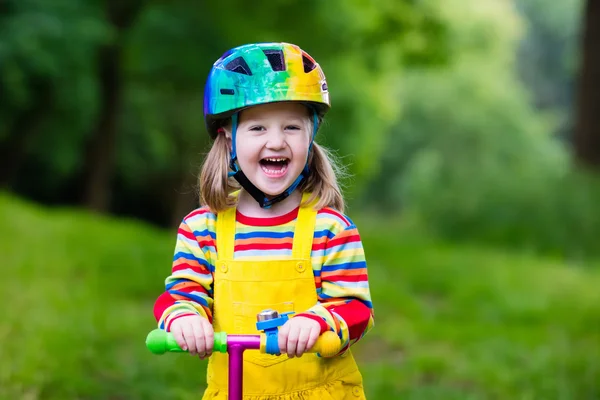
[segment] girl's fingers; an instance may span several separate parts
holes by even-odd
[[[309,327],[303,326],[305,327],[300,327],[297,345],[295,353],[296,356],[300,357],[309,347],[308,346],[307,347],[310,336],[310,327]]]
[[[204,331],[203,327],[201,323],[194,323],[192,326],[194,336],[194,340],[196,349],[196,354],[202,358],[204,358],[206,351],[206,343],[204,335]]]
[[[288,357],[292,358],[296,355],[298,341],[300,334],[301,330],[299,326],[290,324],[290,328],[287,337],[287,351]]]
[[[204,357],[200,357],[203,359],[210,356],[212,353],[214,345],[214,333],[212,325],[207,321],[203,321],[201,325],[202,325],[204,339],[205,347],[205,353]]]
[[[173,328],[172,326],[171,332],[177,343],[180,348],[185,351],[187,350],[187,346],[183,333],[182,329],[178,326],[174,326]]]
[[[320,333],[320,326],[313,326],[309,331],[308,335],[308,339],[306,347],[306,351],[310,350],[316,343],[319,337]]]
[[[193,355],[195,355],[197,351],[196,344],[195,336],[194,334],[193,325],[191,324],[182,324],[181,328],[183,332],[183,336],[185,340],[187,347],[188,352]]]
[[[278,336],[278,342],[279,348],[281,353],[287,353],[287,343],[289,331],[289,326],[290,328],[288,321],[279,329]]]

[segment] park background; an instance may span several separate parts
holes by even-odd
[[[317,140],[335,151],[350,173],[344,181],[349,213],[364,239],[376,318],[375,328],[354,347],[369,399],[600,399],[600,2],[589,0],[336,0],[209,1],[95,0],[6,0],[0,3],[0,294],[0,399],[198,399],[204,386],[205,362],[185,355],[152,356],[144,346],[145,334],[156,326],[151,307],[171,269],[177,223],[197,205],[196,175],[209,144],[202,117],[203,87],[211,64],[229,48],[249,42],[284,41],[298,44],[316,59],[327,75],[333,107]]]

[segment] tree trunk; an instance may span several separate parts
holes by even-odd
[[[120,73],[120,49],[116,46],[103,47],[99,52],[99,75],[101,100],[97,123],[87,148],[84,176],[84,197],[83,201],[86,207],[98,211],[106,211],[110,202],[109,193],[110,181],[113,169],[113,163],[117,130],[117,115],[120,105],[122,85]]]
[[[585,10],[582,43],[582,61],[579,80],[579,92],[574,138],[575,154],[579,163],[584,166],[598,170],[600,166],[600,50],[600,1],[594,0],[587,0]]]
[[[101,48],[98,54],[98,76],[100,88],[100,107],[97,120],[86,150],[86,160],[83,175],[83,204],[89,209],[104,212],[108,210],[110,204],[111,180],[113,176],[115,152],[118,130],[118,116],[122,101],[123,83],[121,71],[122,51],[123,51],[121,42],[123,34],[132,24],[142,7],[142,1],[134,1],[122,2],[118,0],[108,1],[107,17],[117,31],[117,37],[114,42]]]

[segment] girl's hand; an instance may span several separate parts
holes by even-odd
[[[191,315],[178,318],[172,322],[170,329],[177,343],[183,350],[187,350],[192,355],[198,355],[200,359],[204,359],[212,354],[214,343],[214,331],[211,323],[204,317],[197,315]]]
[[[278,338],[278,342],[281,354],[286,353],[291,359],[295,356],[300,356],[307,350],[313,347],[319,337],[321,329],[319,323],[309,318],[299,316],[290,319],[279,329]]]

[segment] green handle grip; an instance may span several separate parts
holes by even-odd
[[[159,329],[155,329],[149,333],[146,339],[146,346],[153,354],[163,354],[167,352],[184,352],[177,343],[172,333]],[[215,332],[214,337],[214,344],[213,348],[215,352],[227,353],[227,334],[224,332]]]

